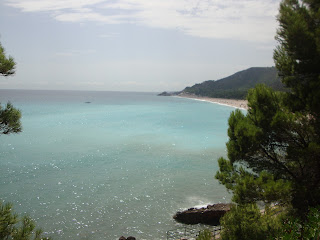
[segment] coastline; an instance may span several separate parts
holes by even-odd
[[[248,101],[246,100],[228,99],[220,98],[216,98],[204,97],[188,94],[180,94],[175,96],[178,97],[187,98],[195,100],[210,102],[213,103],[227,106],[245,110],[248,110]]]

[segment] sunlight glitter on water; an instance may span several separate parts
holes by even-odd
[[[163,239],[167,231],[179,225],[172,218],[175,212],[190,207],[228,201],[229,196],[225,189],[213,177],[217,168],[217,158],[225,154],[225,143],[227,139],[227,119],[232,109],[217,105],[185,99],[157,97],[153,94],[121,93],[63,92],[24,92],[15,97],[15,92],[1,93],[1,103],[10,100],[22,110],[23,117],[22,122],[24,130],[20,135],[3,136],[0,145],[0,184],[2,201],[12,201],[17,212],[30,214],[43,229],[56,239],[72,239],[76,238],[95,239],[117,239],[122,235],[131,235],[141,239]],[[91,104],[84,104],[90,97]]]

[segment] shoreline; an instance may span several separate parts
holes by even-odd
[[[220,98],[216,98],[204,97],[193,95],[186,94],[183,94],[179,95],[174,96],[176,97],[187,98],[195,100],[209,102],[221,105],[232,107],[244,110],[248,110],[248,101],[246,100],[228,99]]]

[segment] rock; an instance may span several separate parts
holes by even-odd
[[[128,240],[123,236],[122,236],[118,239],[121,240]]]
[[[220,219],[224,214],[230,210],[232,204],[218,203],[220,204],[209,205],[205,208],[195,209],[197,208],[191,208],[182,212],[177,212],[173,217],[175,220],[181,223],[190,224],[199,224],[199,223],[211,225],[218,225]]]
[[[136,238],[131,236],[130,236],[126,239],[129,240],[136,240]]]

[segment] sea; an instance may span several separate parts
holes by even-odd
[[[167,231],[185,226],[174,221],[173,216],[177,211],[209,204],[230,202],[231,196],[226,190],[214,177],[218,169],[217,159],[221,156],[226,156],[228,117],[235,108],[212,103],[177,97],[161,97],[154,93],[86,91],[4,90],[0,90],[0,101],[3,106],[9,101],[22,112],[22,122],[23,130],[20,134],[0,135],[0,201],[13,203],[14,211],[21,216],[27,214],[36,221],[36,225],[43,229],[45,236],[50,236],[54,239],[100,239],[115,240],[122,236],[133,236],[139,239],[166,239]]]

